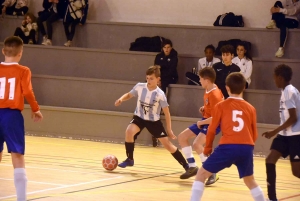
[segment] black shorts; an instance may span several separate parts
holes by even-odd
[[[300,162],[300,135],[288,136],[283,136],[278,134],[276,138],[274,138],[274,139],[271,146],[271,150],[275,150],[281,153],[282,155],[282,157],[287,158],[285,157],[290,156],[290,161],[293,162]]]
[[[148,121],[141,118],[135,115],[134,114],[133,118],[130,123],[133,124],[137,125],[140,129],[141,132],[145,127],[155,138],[161,138],[166,137],[168,136],[165,130],[161,121],[160,120],[156,121]]]

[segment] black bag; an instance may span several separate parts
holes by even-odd
[[[230,12],[222,15],[219,15],[213,25],[215,26],[219,26],[236,27],[244,27],[244,24],[243,19],[241,15],[240,16],[236,16],[234,13]]]
[[[161,48],[162,43],[165,39],[165,38],[158,36],[154,36],[156,37],[140,37],[135,40],[135,42],[132,42],[130,46],[130,51],[136,51],[153,52],[161,52]]]
[[[223,41],[219,41],[218,45],[215,52],[215,55],[222,55],[221,51],[220,50],[222,46],[227,45],[231,45],[236,49],[239,43],[244,43],[246,47],[247,50],[250,51],[251,51],[251,46],[252,46],[251,42],[245,41],[243,41],[239,39],[229,39],[231,40]],[[235,56],[237,56],[236,51],[234,53]]]

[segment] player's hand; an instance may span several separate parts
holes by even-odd
[[[120,99],[119,99],[115,101],[115,106],[120,106],[122,104],[122,100]]]
[[[274,7],[273,6],[270,10],[271,13],[274,14],[272,13],[276,13],[280,12],[280,8]]]
[[[202,113],[204,112],[204,106],[202,106],[201,108],[200,106],[199,112]]]
[[[41,112],[39,111],[35,112],[32,112],[31,116],[35,123],[36,122],[41,121],[43,118],[43,116]]]
[[[272,131],[268,131],[262,134],[262,136],[263,136],[268,139],[269,139],[276,135],[278,133],[274,130]]]
[[[204,147],[204,149],[203,154],[208,157],[209,156],[210,156],[212,152],[212,148],[206,147]]]
[[[168,136],[172,139],[177,139],[177,137],[176,137],[171,129],[169,129],[168,131],[167,129]]]

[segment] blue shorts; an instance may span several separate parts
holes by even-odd
[[[9,153],[13,152],[14,153],[18,153],[24,155],[25,149],[25,137],[24,120],[20,110],[15,110],[6,108],[2,108],[1,110],[0,108],[0,152],[4,151],[3,150],[4,144],[5,141]]]
[[[208,130],[208,126],[209,126],[208,124],[204,125],[202,125],[200,129],[197,125],[198,124],[194,124],[189,127],[189,128],[195,135],[199,135],[197,134],[202,133],[206,135]],[[220,126],[218,126],[216,130],[216,135],[220,133]],[[202,118],[202,120],[204,120],[207,118]]]
[[[232,164],[236,165],[239,173],[239,177],[242,178],[244,177],[253,175],[253,152],[254,146],[250,145],[236,144],[226,144],[224,145],[219,145],[214,151],[208,159],[204,162],[203,167],[204,169],[212,173],[216,173],[226,168],[230,168]]]

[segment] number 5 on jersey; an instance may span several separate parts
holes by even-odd
[[[10,84],[9,91],[9,100],[13,100],[14,99],[15,89],[15,80],[17,79],[13,78],[9,78],[11,79],[8,79],[8,83]],[[2,77],[1,79],[0,77],[0,99],[4,99],[6,87],[6,77]]]
[[[242,111],[234,110],[232,112],[232,121],[234,122],[238,122],[239,125],[236,127],[237,126],[233,126],[233,131],[238,132],[239,132],[243,129],[244,125],[244,120],[240,117],[236,116],[238,115],[242,115],[243,113]]]

